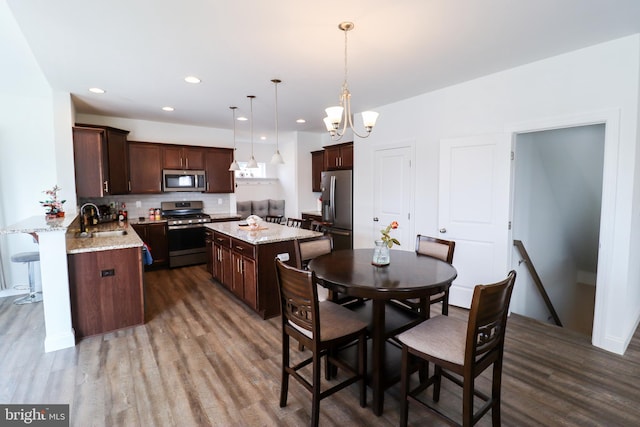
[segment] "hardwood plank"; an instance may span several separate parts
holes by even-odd
[[[73,348],[45,354],[42,343],[45,336],[41,303],[19,306],[11,304],[15,297],[0,298],[0,401],[8,403],[70,403],[72,426],[125,426],[277,425],[292,426],[307,425],[310,415],[310,396],[298,383],[290,380],[288,407],[279,408],[281,344],[280,321],[278,317],[265,321],[235,298],[226,288],[211,279],[203,266],[145,272],[146,324],[83,339]],[[507,327],[502,392],[502,417],[504,426],[565,425],[569,426],[636,425],[640,423],[640,387],[640,333],[636,332],[625,355],[618,356],[593,347],[584,335],[512,314]],[[398,425],[399,389],[397,385],[386,391],[384,415],[376,417],[369,408],[359,408],[357,385],[353,385],[321,402],[320,424],[324,426],[362,425],[393,426]],[[444,381],[440,407],[455,414],[460,414],[460,390]],[[412,407],[409,416],[409,425],[446,425],[421,409]],[[449,315],[465,319],[468,311],[452,307]],[[488,375],[482,375],[478,386],[488,389]],[[291,357],[297,361],[305,355],[294,348]],[[487,415],[478,425],[487,427],[492,422]]]

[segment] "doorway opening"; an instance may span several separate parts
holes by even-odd
[[[522,240],[545,287],[551,301],[564,327],[591,337],[593,325],[602,202],[605,138],[605,123],[566,128],[518,133],[515,139],[514,185],[513,200],[513,239]],[[514,291],[513,312],[553,324],[551,317],[529,274],[523,271],[519,278],[519,287]],[[513,260],[519,262],[522,258],[514,247]]]

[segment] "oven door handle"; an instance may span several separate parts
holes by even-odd
[[[200,223],[198,224],[176,225],[172,225],[168,226],[168,231],[184,229],[199,228],[204,228],[204,223]]]

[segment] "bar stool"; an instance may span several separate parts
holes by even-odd
[[[30,290],[29,294],[23,297],[16,299],[13,303],[19,305],[38,302],[42,302],[43,298],[42,293],[35,290],[34,263],[40,261],[39,252],[21,252],[23,253],[18,253],[11,256],[11,261],[18,263],[28,263],[28,270],[29,286]]]

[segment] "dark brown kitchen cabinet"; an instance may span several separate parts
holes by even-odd
[[[204,155],[205,149],[199,147],[172,145],[163,145],[163,168],[168,169],[204,169]]]
[[[232,290],[233,279],[232,276],[233,274],[231,250],[231,238],[223,234],[214,231],[213,236],[213,277],[230,290]]]
[[[320,150],[311,152],[312,160],[311,168],[312,174],[312,192],[321,192],[321,175],[324,168],[324,150]]]
[[[332,170],[353,169],[353,143],[347,143],[329,146],[324,147],[324,166],[325,170]]]
[[[208,272],[213,276],[214,272],[214,250],[213,235],[213,231],[209,229],[206,229],[205,232],[206,257],[206,267]]]
[[[254,250],[255,246],[245,242],[231,238],[232,249],[231,253],[232,259],[233,272],[232,281],[232,291],[250,307],[254,310],[258,311],[257,300],[257,276],[255,256]]]
[[[141,247],[73,254],[68,256],[69,285],[73,326],[77,337],[84,337],[108,332],[144,323],[144,298]]]
[[[166,222],[152,222],[154,223],[140,224],[131,224],[134,230],[147,245],[153,259],[153,263],[149,266],[145,268],[152,269],[167,266],[169,260],[167,226]]]
[[[228,170],[230,165],[233,160],[233,150],[224,148],[207,148],[204,153],[206,178],[207,182],[206,187],[206,193],[234,193],[234,172]]]
[[[127,140],[128,131],[107,127],[99,127],[91,125],[78,125],[73,128],[74,161],[76,184],[76,193],[78,197],[101,197],[129,193],[129,164]]]
[[[162,155],[161,144],[129,141],[129,148],[130,178],[130,185],[131,193],[136,194],[156,194],[162,192]]]

